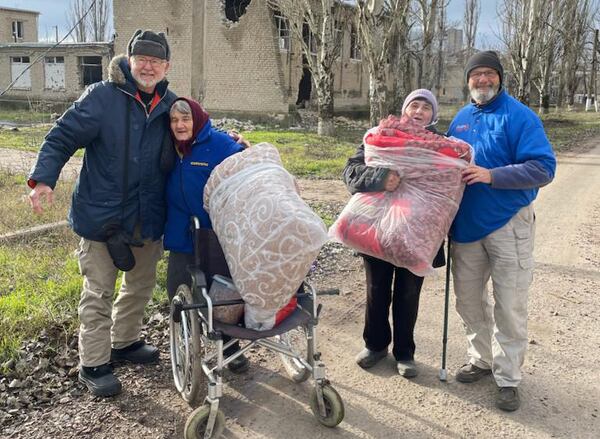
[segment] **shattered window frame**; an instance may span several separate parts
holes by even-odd
[[[102,81],[102,56],[91,56],[78,56],[79,65],[80,79],[80,83],[81,87],[86,87],[97,82]]]
[[[278,35],[278,44],[280,51],[289,51],[291,46],[290,41],[291,32],[288,19],[278,10],[273,10],[273,16],[276,23]]]
[[[308,23],[304,22],[303,27],[303,38],[304,42],[309,49],[310,53],[313,57],[317,55],[317,45],[315,40],[314,35],[309,26]]]
[[[15,40],[22,39],[24,38],[24,22],[19,20],[13,20],[12,23],[12,35]]]
[[[358,33],[356,27],[352,24],[350,32],[350,60],[357,61],[362,61],[362,56],[360,48],[359,43]]]

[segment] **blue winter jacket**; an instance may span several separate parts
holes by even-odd
[[[212,225],[208,214],[203,206],[204,188],[213,169],[224,160],[235,153],[240,152],[243,148],[228,135],[213,128],[209,119],[194,141],[190,154],[179,159],[167,179],[167,220],[164,236],[164,247],[168,250],[183,253],[193,253],[192,229],[190,220],[192,216],[197,216],[200,221],[201,227],[211,229]]]
[[[44,183],[54,189],[62,167],[79,148],[85,148],[83,165],[73,193],[69,221],[76,234],[91,240],[106,241],[105,226],[111,223],[120,223],[125,230],[132,234],[136,223],[141,223],[141,237],[156,240],[162,236],[165,218],[165,178],[159,168],[159,163],[162,140],[168,129],[168,116],[170,107],[176,96],[168,90],[166,80],[157,85],[156,90],[160,100],[148,115],[143,103],[136,98],[137,88],[124,55],[112,59],[109,68],[109,79],[89,86],[81,96],[61,117],[47,135],[41,147],[37,161],[29,177],[30,181]],[[121,207],[124,181],[124,145],[127,130],[129,134],[128,182],[128,195],[123,216]],[[125,125],[129,110],[129,126]]]
[[[466,187],[463,198],[451,230],[451,237],[458,242],[471,242],[479,240],[502,227],[522,208],[530,204],[537,196],[538,188],[547,184],[555,177],[556,160],[540,119],[527,107],[502,90],[495,99],[484,105],[470,104],[460,110],[450,125],[448,134],[464,140],[473,146],[475,154],[475,164],[491,170],[492,184],[475,183]]]

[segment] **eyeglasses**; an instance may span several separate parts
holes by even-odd
[[[136,63],[141,65],[145,65],[149,64],[154,68],[159,66],[165,63],[166,61],[161,59],[155,58],[150,58],[134,56],[133,58]]]
[[[498,73],[494,70],[487,70],[489,71],[485,71],[473,72],[469,74],[469,79],[479,80],[479,79],[484,77],[487,79],[492,79],[497,77]]]

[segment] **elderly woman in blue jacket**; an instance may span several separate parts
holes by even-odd
[[[167,219],[164,235],[164,248],[170,251],[167,275],[167,288],[169,299],[173,298],[178,286],[182,284],[191,285],[191,277],[186,267],[194,262],[192,231],[190,219],[193,215],[199,218],[201,227],[199,248],[202,249],[201,260],[209,288],[213,275],[231,276],[221,247],[213,230],[210,218],[203,206],[203,196],[204,188],[214,168],[228,157],[241,151],[244,147],[227,134],[213,128],[208,114],[197,101],[186,98],[178,98],[173,104],[170,110],[170,127],[178,157],[167,179]],[[242,355],[228,364],[228,368],[235,373],[241,373],[248,369],[249,364],[246,357]],[[230,355],[240,348],[235,344],[225,351],[225,355]]]

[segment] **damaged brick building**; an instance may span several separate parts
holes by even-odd
[[[150,28],[167,33],[172,52],[172,68],[168,75],[173,90],[178,94],[199,98],[210,112],[234,115],[286,117],[292,109],[310,99],[311,84],[310,73],[303,65],[300,45],[292,36],[286,19],[270,9],[264,0],[114,0],[115,53],[125,53],[128,39],[137,28]],[[340,59],[335,68],[334,98],[336,111],[350,111],[366,109],[368,105],[368,75],[363,67],[355,33],[349,25],[344,32]]]
[[[13,87],[4,94],[1,101],[21,103],[41,102],[59,104],[57,109],[68,105],[79,96],[88,85],[103,79],[113,52],[111,42],[80,43],[64,43],[53,49],[54,43],[38,42],[38,20],[39,12],[19,9],[0,7],[0,90],[4,90],[14,81]]]

